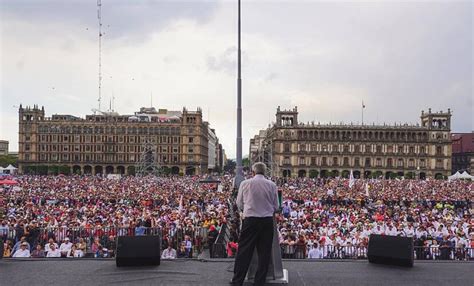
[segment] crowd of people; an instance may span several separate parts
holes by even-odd
[[[1,190],[6,202],[6,216],[0,223],[0,237],[5,243],[4,257],[113,257],[117,235],[147,235],[159,231],[163,238],[163,258],[192,257],[206,245],[211,246],[216,240],[222,226],[226,224],[230,233],[226,251],[228,256],[234,256],[238,248],[239,214],[230,204],[234,195],[231,176],[220,176],[220,185],[200,183],[201,177],[135,177],[131,176],[109,179],[97,176],[17,176],[18,185],[5,187]],[[473,182],[467,181],[419,180],[352,180],[346,179],[274,178],[283,196],[282,210],[276,217],[283,257],[294,258],[353,258],[364,257],[370,234],[412,236],[415,241],[417,259],[474,259],[474,211],[472,203],[474,196]]]
[[[212,243],[216,238],[215,232],[208,232],[213,228],[217,230],[225,223],[228,210],[228,199],[230,195],[231,178],[223,176],[219,188],[214,184],[200,183],[201,177],[127,177],[109,179],[97,176],[20,176],[16,178],[17,186],[3,187],[3,193],[6,203],[6,216],[0,223],[0,236],[5,242],[5,256],[13,255],[23,236],[31,251],[39,244],[48,256],[50,241],[61,244],[66,239],[70,239],[77,249],[81,239],[85,240],[85,248],[80,249],[83,253],[97,257],[112,257],[117,235],[144,235],[158,232],[163,238],[164,249],[169,245],[178,251],[184,242],[186,257],[191,257],[195,251],[202,247],[205,242]],[[68,256],[62,253],[62,257]]]
[[[396,236],[409,236],[414,238],[417,259],[474,259],[474,211],[472,203],[474,196],[473,183],[468,181],[418,180],[358,180],[336,179],[330,180],[291,179],[278,181],[285,198],[282,209],[282,214],[278,219],[283,256],[298,258],[350,258],[365,257],[370,233]]]

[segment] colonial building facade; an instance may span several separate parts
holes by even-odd
[[[120,115],[115,112],[97,112],[93,115],[86,115],[85,119],[70,115],[54,115],[50,117],[45,117],[44,107],[40,108],[36,106],[23,108],[20,104],[19,113],[19,172],[24,173],[66,173],[89,174],[134,174],[138,166],[145,157],[144,152],[145,144],[152,142],[154,150],[153,159],[165,173],[180,174],[199,174],[206,173],[208,169],[208,153],[209,124],[202,119],[202,112],[199,108],[195,111],[189,111],[185,108],[181,111],[169,111],[165,109],[142,108],[133,115]],[[213,133],[213,141],[218,139]]]
[[[457,171],[462,172],[466,171],[472,175],[474,171],[474,132],[469,133],[457,133],[451,134],[452,138],[452,172],[454,173]]]
[[[443,112],[422,111],[420,124],[414,125],[403,124],[397,125],[342,125],[311,123],[305,124],[298,122],[298,112],[297,107],[291,110],[282,110],[278,107],[276,115],[276,123],[263,131],[250,140],[250,162],[263,161],[268,165],[271,176],[294,177],[322,177],[339,176],[348,177],[352,169],[354,176],[359,178],[380,177],[391,178],[404,176],[406,178],[422,178],[431,177],[442,178],[451,174],[451,155],[452,151],[450,130],[451,120],[451,111]]]

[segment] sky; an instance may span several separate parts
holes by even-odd
[[[243,155],[248,154],[250,138],[275,120],[276,108],[289,109],[297,105],[301,122],[360,123],[362,100],[365,105],[363,122],[380,124],[417,123],[422,110],[445,111],[452,108],[452,132],[470,132],[474,130],[473,89],[473,1],[467,1],[268,1],[242,0]],[[204,117],[214,128],[229,158],[235,157],[236,98],[237,16],[236,1],[206,1],[102,0],[103,35],[102,40],[102,110],[108,110],[111,98],[115,97],[115,110],[121,114],[131,114],[144,106],[177,110],[202,108]],[[18,151],[18,105],[37,105],[45,107],[46,117],[55,114],[69,114],[84,117],[98,107],[98,25],[96,0],[0,0],[0,139],[10,140],[10,151]]]

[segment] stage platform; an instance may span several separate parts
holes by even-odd
[[[22,260],[14,259],[2,259],[0,263],[0,285],[91,285],[227,285],[232,276],[233,260],[228,259],[214,260],[185,260],[163,261],[159,267],[146,267],[116,268],[114,260],[106,259],[102,260],[92,259],[30,259]],[[336,260],[320,260],[316,261],[300,260],[283,260],[283,265],[289,272],[289,285],[396,285],[425,285],[429,286],[454,285],[474,286],[474,262],[426,262],[416,261],[413,268],[396,267],[370,264],[366,261]]]

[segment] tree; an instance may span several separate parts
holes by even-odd
[[[18,163],[18,158],[16,156],[8,155],[1,155],[0,158],[0,166],[5,167],[9,165],[18,166],[17,161]]]
[[[309,177],[312,178],[317,178],[318,176],[318,171],[316,170],[310,170],[309,173]]]
[[[236,163],[235,161],[231,159],[227,159],[227,161],[225,165],[224,170],[226,172],[232,173],[234,172],[236,167]]]
[[[250,161],[249,157],[246,157],[242,159],[242,163],[243,167],[250,167]]]

